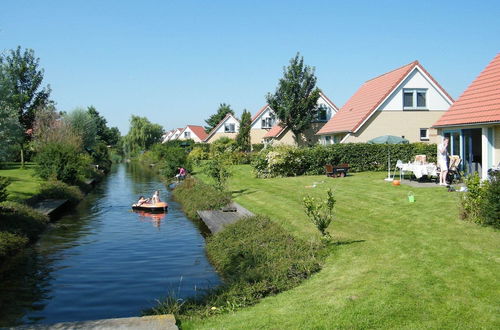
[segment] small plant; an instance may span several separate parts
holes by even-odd
[[[210,177],[215,180],[215,186],[218,190],[222,191],[225,189],[227,182],[231,175],[231,172],[229,171],[228,162],[225,158],[221,156],[222,157],[217,157],[213,159],[206,162],[205,169],[206,174]]]
[[[304,197],[303,202],[305,208],[305,212],[312,222],[317,228],[321,233],[323,238],[327,240],[331,238],[330,234],[326,230],[333,219],[333,209],[336,201],[330,188],[327,192],[327,196],[326,200],[318,200],[313,197],[309,196]]]
[[[462,219],[467,220],[478,223],[481,223],[481,208],[484,196],[485,190],[481,183],[481,179],[477,173],[467,176],[464,181],[467,187],[467,191],[462,195],[461,202],[461,215]]]
[[[5,177],[0,177],[0,202],[5,201],[7,198],[8,197],[7,186],[11,183],[9,178]]]

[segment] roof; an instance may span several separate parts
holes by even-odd
[[[252,125],[255,122],[266,109],[269,105],[267,104],[263,106],[252,118]]]
[[[276,138],[278,137],[285,131],[286,127],[287,126],[283,127],[278,124],[276,124],[265,134],[263,138]]]
[[[495,57],[469,86],[453,105],[450,108],[434,125],[434,127],[447,126],[477,124],[481,123],[500,122],[500,52]]]
[[[203,141],[207,136],[209,134],[207,134],[202,126],[192,125],[187,125],[187,129],[188,127],[199,139]]]
[[[428,76],[438,88],[442,92],[452,101],[453,99],[421,65],[417,60],[406,65],[365,82],[338,112],[319,130],[317,134],[324,134],[340,132],[356,132],[362,125],[372,114],[391,94],[416,67]]]
[[[205,138],[204,140],[205,142],[212,137],[215,133],[222,125],[228,118],[232,117],[237,121],[239,122],[239,120],[230,113],[228,113],[210,132]]]
[[[339,109],[326,95],[322,92],[320,92],[320,96],[323,97],[324,100],[328,103],[337,111]]]

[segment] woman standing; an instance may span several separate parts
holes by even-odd
[[[437,157],[438,165],[440,168],[440,180],[439,184],[442,185],[446,186],[447,185],[446,178],[448,171],[447,161],[448,153],[447,148],[449,140],[446,136],[442,142],[442,143],[438,145],[437,150]]]

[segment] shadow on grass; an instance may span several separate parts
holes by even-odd
[[[367,240],[351,240],[349,241],[342,241],[332,242],[331,245],[334,246],[349,245],[351,244],[364,242]]]
[[[233,198],[241,196],[246,195],[252,194],[257,192],[256,190],[244,189],[240,189],[242,190],[237,190],[231,191],[231,193]]]

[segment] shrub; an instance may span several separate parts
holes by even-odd
[[[12,202],[0,202],[0,231],[7,232],[21,236],[25,236],[32,241],[36,239],[45,228],[49,222],[49,218],[45,215],[23,204]]]
[[[168,147],[164,157],[161,161],[159,166],[161,174],[165,177],[170,178],[174,176],[178,171],[178,167],[183,167],[189,172],[193,169],[188,159],[188,154],[186,150],[180,147]]]
[[[93,164],[98,165],[98,168],[106,173],[110,171],[112,163],[107,145],[102,142],[98,142],[93,149],[91,155],[93,160]]]
[[[481,208],[483,201],[484,192],[484,188],[481,184],[481,180],[477,172],[473,174],[468,176],[464,180],[467,188],[467,192],[463,193],[461,197],[461,215],[462,219],[467,220],[478,223],[481,223]]]
[[[481,213],[482,223],[486,225],[490,225],[496,228],[500,228],[500,172],[496,171],[490,175],[490,181],[487,181],[485,184],[482,202]]]
[[[212,158],[216,157],[221,154],[232,152],[237,150],[237,146],[236,141],[228,137],[221,137],[210,144],[210,158]]]
[[[14,234],[7,232],[0,232],[0,264],[7,257],[14,254],[20,250],[27,245],[28,241],[26,237]]]
[[[37,195],[38,199],[68,199],[70,203],[74,205],[84,198],[83,194],[77,186],[70,186],[60,181],[50,181],[42,184]]]
[[[257,176],[261,177],[294,176],[308,174],[320,174],[324,173],[324,164],[336,164],[348,163],[352,172],[369,171],[376,171],[387,170],[387,159],[389,152],[394,164],[399,159],[405,162],[412,161],[415,155],[420,154],[426,154],[429,162],[436,162],[436,146],[433,144],[425,144],[421,143],[394,145],[383,145],[360,143],[350,143],[346,144],[337,144],[326,146],[305,147],[301,148],[290,146],[280,146],[265,148],[258,153],[252,163]]]
[[[224,279],[224,284],[218,288],[209,291],[207,295],[199,299],[189,299],[185,301],[177,299],[169,299],[146,313],[154,314],[172,311],[185,316],[208,316],[230,311],[254,304],[261,298],[278,293],[296,286],[315,272],[320,271],[321,255],[320,246],[309,244],[287,233],[278,225],[266,218],[257,216],[243,219],[233,224],[226,226],[224,230],[209,238],[206,247],[208,256],[212,263]]]
[[[310,219],[313,224],[315,225],[322,235],[323,238],[328,240],[331,236],[326,230],[330,224],[333,219],[333,209],[336,202],[333,196],[333,192],[330,188],[327,192],[327,199],[323,201],[321,200],[317,200],[313,197],[309,196],[304,197],[303,202],[305,208],[305,212]]]
[[[35,169],[35,172],[42,178],[46,180],[51,179],[59,180],[70,184],[74,184],[88,176],[91,166],[90,167],[91,160],[89,156],[81,153],[75,146],[62,143],[48,143],[41,148],[36,157],[35,160],[38,165]]]
[[[216,209],[226,205],[231,201],[229,193],[220,191],[211,186],[191,177],[186,179],[179,185],[175,188],[173,195],[174,199],[182,204],[183,210],[190,219],[199,219],[197,212],[199,210],[205,210]]]
[[[6,200],[8,196],[7,187],[11,183],[9,178],[0,176],[0,202],[4,201]]]
[[[198,165],[200,164],[202,160],[207,160],[209,155],[202,147],[196,146],[191,151],[188,156],[188,160],[192,163]]]
[[[250,149],[254,152],[258,152],[265,148],[263,147],[266,146],[262,143],[258,143],[260,144],[252,144],[252,148]]]
[[[226,188],[227,181],[231,175],[228,164],[230,163],[221,157],[209,160],[205,163],[204,170],[208,176],[212,178],[215,182],[215,186],[218,190],[222,191]]]

